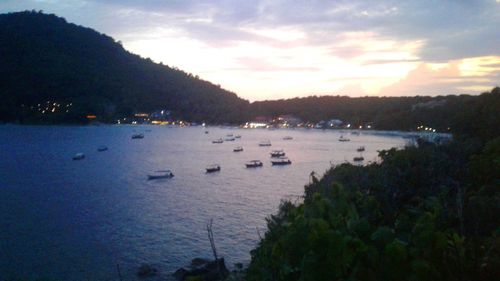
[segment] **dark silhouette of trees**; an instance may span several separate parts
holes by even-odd
[[[160,109],[173,109],[175,116],[188,120],[221,123],[225,122],[238,123],[245,121],[248,102],[239,98],[235,94],[183,71],[153,62],[128,52],[112,38],[91,29],[67,23],[65,19],[56,16],[33,11],[27,11],[0,15],[0,97],[2,101],[0,108],[0,121],[25,121],[48,120],[47,115],[42,115],[37,112],[21,110],[21,105],[31,106],[48,101],[63,102],[70,102],[74,104],[70,114],[50,114],[53,122],[77,122],[90,113],[97,115],[103,121],[110,121],[124,113],[135,112],[148,112]]]

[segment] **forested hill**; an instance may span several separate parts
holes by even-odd
[[[294,115],[306,122],[317,122],[321,120],[340,119],[355,126],[371,124],[373,129],[398,130],[415,130],[417,126],[423,125],[435,128],[440,132],[463,133],[463,131],[480,132],[485,136],[491,135],[497,121],[497,115],[493,109],[500,103],[500,88],[479,96],[399,97],[369,97],[351,98],[344,96],[332,96],[297,98],[283,100],[255,102],[251,104],[219,86],[200,79],[196,76],[166,65],[158,64],[127,51],[112,38],[88,28],[69,23],[63,18],[41,12],[27,11],[0,15],[0,118],[0,122],[41,123],[84,123],[87,115],[96,115],[98,120],[104,122],[116,122],[117,118],[127,117],[137,113],[150,113],[157,110],[172,110],[175,118],[199,122],[240,124],[258,117],[273,117],[286,114]],[[479,119],[488,121],[480,124],[466,121]]]
[[[250,110],[254,116],[275,116],[285,114],[290,114],[311,122],[317,122],[321,120],[340,119],[355,126],[371,124],[373,128],[385,130],[414,130],[419,126],[423,124],[441,131],[462,134],[475,134],[480,133],[482,137],[488,138],[497,132],[498,112],[496,111],[500,106],[500,88],[496,87],[490,91],[477,96],[465,95],[452,95],[432,97],[428,96],[402,97],[366,97],[352,98],[345,96],[315,96],[282,100],[253,102],[250,106]],[[477,123],[473,120],[483,120]]]
[[[164,109],[173,110],[177,117],[189,120],[213,122],[239,122],[244,120],[248,105],[247,101],[239,98],[235,94],[183,71],[142,58],[127,51],[112,38],[88,28],[69,23],[65,19],[49,14],[28,11],[0,15],[0,100],[0,121],[15,121],[28,122],[48,118],[35,111],[38,104],[47,103],[56,103],[65,107],[60,114],[50,114],[50,123],[71,122],[78,122],[87,114],[98,115],[102,121],[110,121],[118,116],[126,116],[136,112]]]

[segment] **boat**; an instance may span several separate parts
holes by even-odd
[[[106,146],[99,146],[97,149],[97,151],[101,152],[109,150],[108,149],[108,147]]]
[[[294,138],[290,136],[286,136],[282,138],[284,139],[282,140],[291,140]]]
[[[223,140],[228,141],[235,141],[235,138],[233,137],[227,137]]]
[[[246,163],[245,164],[247,168],[263,167],[263,163],[259,160],[252,160]]]
[[[361,146],[357,148],[358,153],[359,152],[361,152],[365,151],[365,147],[363,146]]]
[[[142,139],[144,138],[144,134],[140,133],[141,134],[133,134],[131,138],[134,139]]]
[[[220,139],[213,140],[212,143],[217,144],[223,143],[223,142],[222,138],[218,138]]]
[[[259,145],[260,146],[264,147],[267,146],[271,146],[271,142],[268,140],[264,140],[260,142]]]
[[[238,135],[234,136],[234,138],[240,139],[241,137],[241,135]]]
[[[272,158],[282,157],[285,156],[285,152],[282,150],[273,150],[270,154]]]
[[[209,131],[205,131],[205,134],[209,134]]]
[[[292,163],[291,160],[290,160],[286,157],[278,157],[280,158],[272,159],[271,161],[272,165],[288,165]]]
[[[351,140],[349,138],[345,138],[342,134],[338,140],[338,141],[342,142],[347,142]]]
[[[148,180],[159,179],[167,178],[171,178],[174,177],[173,173],[169,170],[157,170],[159,171],[155,171],[151,174],[148,174]]]
[[[208,173],[217,172],[221,170],[220,166],[217,164],[211,164],[206,167],[206,173]]]
[[[364,157],[362,156],[357,156],[359,157],[355,157],[354,156],[353,161],[358,162],[364,161]]]
[[[231,137],[235,136],[231,133],[232,134],[227,134],[226,137]]]
[[[354,132],[351,132],[351,135],[359,136],[360,134],[360,133],[356,131],[352,131]]]
[[[85,154],[83,153],[77,153],[71,158],[74,160],[81,160],[85,158]]]
[[[243,147],[239,146],[238,146],[234,148],[233,151],[234,152],[239,152],[243,151]]]

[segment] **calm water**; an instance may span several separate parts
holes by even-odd
[[[257,229],[265,233],[265,217],[276,212],[281,199],[294,199],[303,194],[303,187],[311,171],[321,174],[333,164],[338,164],[357,156],[356,148],[361,145],[366,146],[365,161],[376,160],[377,150],[404,146],[405,141],[402,137],[375,133],[362,133],[359,137],[343,131],[351,142],[337,142],[341,132],[314,130],[246,130],[231,128],[207,128],[209,135],[202,127],[180,128],[141,126],[50,127],[12,126],[0,126],[0,248],[0,280],[13,276],[26,278],[47,277],[57,280],[117,280],[116,264],[120,264],[125,280],[134,280],[136,267],[144,262],[157,265],[164,278],[195,257],[211,257],[211,251],[206,232],[206,223],[212,218],[217,249],[230,267],[237,262],[249,262],[249,250],[255,247],[258,237]],[[283,147],[293,164],[288,166],[272,167],[269,161],[269,151]],[[159,169],[172,169],[175,178],[148,182],[147,173]],[[213,145],[210,141],[230,133],[240,134],[242,139]],[[258,158],[264,162],[263,168],[245,169],[244,162]],[[219,173],[205,174],[204,169],[209,163],[219,163],[223,169]],[[77,152],[86,153],[86,159],[74,162],[71,158]],[[265,138],[272,141],[272,147],[259,147],[258,143]],[[136,132],[145,134],[145,139],[131,140],[131,135]],[[109,151],[96,152],[99,145],[108,145]],[[235,153],[231,150],[238,145],[245,147],[243,152]],[[281,139],[288,134],[294,140],[286,141]]]

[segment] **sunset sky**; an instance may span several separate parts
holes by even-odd
[[[0,0],[0,13],[34,9],[64,17],[70,22],[89,27],[120,41],[127,50],[145,57],[192,73],[232,91],[250,101],[312,95],[387,96],[455,94],[465,93],[476,94],[500,85],[500,0],[467,1],[449,0],[394,1],[390,0],[373,1],[253,0],[28,0]]]

